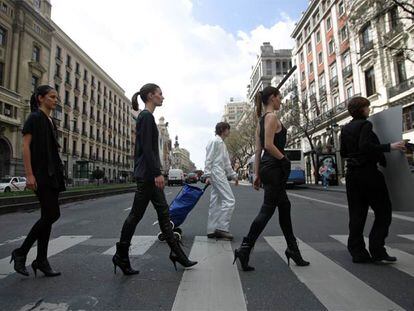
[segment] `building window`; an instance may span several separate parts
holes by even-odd
[[[66,61],[66,65],[67,67],[71,67],[71,56],[69,55],[67,55]]]
[[[322,73],[319,77],[319,87],[324,87],[325,85],[325,75],[323,74]]]
[[[303,63],[304,62],[304,58],[303,53],[300,53],[300,63]],[[278,62],[277,63],[278,65]]]
[[[352,84],[350,85],[346,88],[347,99],[353,98],[351,97],[354,95],[353,90],[353,86]]]
[[[361,43],[362,47],[364,47],[370,44],[372,40],[372,36],[370,24],[366,26],[361,30],[361,37],[360,35]]]
[[[56,107],[54,111],[53,112],[53,117],[57,120],[62,120],[62,107],[60,105],[56,105]]]
[[[311,47],[311,42],[308,42],[307,47],[307,53],[310,54],[312,50]]]
[[[329,31],[331,29],[332,25],[331,21],[331,17],[329,17],[326,19],[326,23],[327,31]]]
[[[350,52],[348,51],[342,55],[342,62],[343,68],[345,68],[350,65],[351,65]]]
[[[60,47],[58,45],[56,48],[56,57],[59,59],[61,59],[61,51],[62,51]]]
[[[335,51],[335,44],[333,39],[331,39],[328,44],[328,47],[329,55],[333,54]]]
[[[320,17],[319,10],[318,8],[317,12],[313,15],[313,24],[316,25],[317,25]]]
[[[346,25],[340,30],[340,36],[341,42],[344,42],[347,38],[348,40],[348,29]]]
[[[321,37],[319,29],[316,34],[316,42],[319,43],[321,41]]]
[[[367,97],[368,97],[376,93],[375,76],[374,69],[375,68],[371,67],[369,69],[365,71],[365,80]]]
[[[4,28],[0,27],[0,46],[4,46],[6,45],[7,37],[7,32]]]
[[[309,69],[309,74],[312,74],[313,72],[313,62],[310,62],[309,64],[308,71]]]
[[[76,64],[76,74],[80,74],[80,65],[77,61]]]
[[[61,68],[59,64],[56,64],[55,71],[55,76],[60,77],[61,77],[61,72],[60,74],[61,69],[60,71]]]
[[[37,9],[40,9],[41,7],[41,0],[34,0],[33,3],[34,3],[34,7]]]
[[[333,99],[333,102],[334,106],[338,106],[340,104],[339,100],[339,96],[337,95],[335,95]]]
[[[392,8],[389,13],[390,27],[391,30],[396,29],[398,25],[398,9],[396,6]]]
[[[39,79],[38,77],[33,75],[31,79],[31,85],[32,93],[34,93],[36,89],[37,88],[39,83]]]
[[[345,12],[344,5],[343,1],[340,1],[338,5],[338,8],[339,16],[342,16],[344,13]]]
[[[33,46],[32,59],[32,61],[39,62],[40,60],[40,49],[37,45]]]
[[[272,61],[270,60],[266,60],[266,75],[270,76],[271,74],[272,76]],[[116,99],[115,100],[116,102]]]
[[[337,68],[336,63],[334,63],[330,66],[329,71],[330,69],[330,75],[331,79],[337,76]]]
[[[7,14],[8,7],[6,3],[3,2],[1,6],[1,11],[2,11]]]
[[[318,63],[319,65],[323,63],[323,56],[322,52],[319,52],[318,57]]]
[[[88,72],[85,68],[84,73],[84,80],[88,80]]]
[[[305,79],[305,73],[306,72],[302,71],[301,76],[301,81],[304,81]]]
[[[397,55],[395,60],[396,68],[396,74],[397,82],[398,84],[403,82],[407,79],[405,65],[404,55],[405,54],[401,53]]]
[[[414,105],[413,105],[403,108],[403,131],[408,131],[414,129]]]

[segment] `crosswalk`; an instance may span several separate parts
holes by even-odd
[[[173,311],[188,310],[246,310],[254,308],[247,301],[240,270],[237,265],[232,265],[233,257],[233,251],[237,244],[226,241],[217,241],[201,236],[196,236],[192,242],[190,257],[200,263],[192,269],[180,270],[182,274],[177,290],[172,308]],[[352,269],[332,258],[325,252],[321,252],[311,242],[298,241],[303,257],[312,263],[307,267],[299,267],[292,263],[283,267],[303,284],[327,310],[405,310],[402,306],[395,302],[380,288],[376,288],[375,284],[369,284],[365,281]],[[49,256],[61,256],[62,252],[72,250],[80,246],[84,247],[90,244],[94,237],[85,235],[61,236],[51,240],[49,248]],[[398,263],[386,266],[399,273],[403,273],[409,278],[414,278],[414,257],[411,246],[403,250],[394,247],[388,248],[390,253],[398,257]],[[152,252],[151,248],[159,243],[156,236],[133,236],[130,251],[130,256],[141,256]],[[286,246],[284,238],[280,236],[267,236],[257,242],[267,246],[269,250],[286,262],[285,252]],[[0,281],[14,274],[13,266],[9,263],[10,256],[0,258]],[[331,240],[346,251],[347,235],[329,235]],[[111,238],[111,243],[104,249],[98,252],[98,256],[104,256],[105,260],[116,251]],[[414,234],[397,235],[409,245],[414,241]],[[20,243],[20,237],[0,244],[0,248],[14,243]],[[27,262],[30,263],[35,257],[35,247],[29,253]]]

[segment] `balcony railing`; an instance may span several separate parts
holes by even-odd
[[[95,136],[91,133],[89,137],[90,137],[90,139],[94,140],[95,138]]]
[[[321,98],[325,98],[326,96],[326,88],[325,86],[321,86],[319,89],[319,97]]]
[[[88,135],[86,131],[82,131],[82,136],[88,137]]]
[[[414,88],[414,76],[400,83],[395,86],[389,87],[387,90],[389,99],[395,96],[413,88]]]
[[[78,128],[76,126],[73,130],[74,133],[79,133],[80,132]]]
[[[343,74],[343,78],[347,78],[351,76],[352,76],[352,65],[349,65],[345,67],[342,72]]]
[[[72,156],[77,157],[79,157],[79,152],[77,151],[73,151]]]
[[[360,51],[360,57],[362,57],[368,52],[372,49],[373,49],[373,41],[370,41],[368,42],[362,46],[361,47],[359,53]],[[361,44],[363,44],[362,42]]]

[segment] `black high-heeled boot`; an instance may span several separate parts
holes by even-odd
[[[116,267],[118,266],[122,271],[124,275],[134,275],[139,273],[139,271],[138,270],[134,270],[131,266],[128,254],[130,243],[119,242],[117,243],[116,244],[116,252],[112,259],[112,261],[114,265],[114,274],[116,274]]]
[[[169,217],[164,218],[159,220],[159,225],[161,230],[165,237],[167,243],[171,249],[170,253],[169,258],[173,263],[176,271],[177,269],[176,262],[180,263],[182,266],[187,268],[195,265],[199,262],[190,260],[182,249],[179,242],[174,235]]]
[[[37,259],[33,261],[31,266],[34,272],[36,278],[37,276],[37,270],[39,270],[44,273],[45,276],[48,277],[52,277],[59,276],[62,274],[61,273],[52,269],[47,259],[43,260],[37,260]]]
[[[19,249],[16,249],[12,251],[10,262],[11,264],[14,260],[14,269],[16,272],[25,276],[29,276],[29,273],[26,268],[26,255],[20,255],[19,253]]]
[[[234,259],[233,264],[235,263],[238,258],[242,267],[243,271],[253,271],[256,269],[248,264],[251,251],[253,247],[252,243],[250,243],[247,237],[245,237],[240,247],[234,251]]]
[[[292,259],[298,267],[299,266],[308,266],[310,263],[302,258],[301,254],[299,250],[298,245],[296,241],[292,241],[288,243],[288,246],[285,252],[286,257],[288,262],[288,267],[290,264],[290,259]]]

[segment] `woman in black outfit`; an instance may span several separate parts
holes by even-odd
[[[297,242],[293,232],[290,213],[291,205],[286,192],[286,183],[290,173],[291,164],[284,154],[287,130],[277,118],[275,111],[279,110],[281,102],[280,92],[275,87],[269,86],[258,93],[256,97],[256,104],[257,114],[260,119],[256,131],[255,173],[254,188],[258,191],[262,182],[264,190],[264,201],[259,213],[251,225],[248,235],[244,238],[240,247],[235,250],[235,257],[234,262],[238,258],[244,271],[251,271],[255,269],[248,264],[250,253],[257,239],[262,232],[275,211],[277,205],[279,209],[279,222],[288,246],[285,253],[289,264],[291,258],[298,266],[306,266],[310,264],[303,259],[298,248]],[[261,117],[262,103],[265,108],[265,114]],[[261,156],[263,148],[265,153]]]
[[[11,261],[14,261],[14,267],[15,271],[26,276],[30,275],[26,269],[26,260],[28,252],[37,240],[37,256],[31,265],[36,275],[38,269],[49,277],[57,276],[61,274],[52,269],[47,259],[47,253],[52,224],[60,218],[60,212],[58,200],[59,192],[65,190],[63,171],[63,166],[58,151],[59,145],[57,139],[57,129],[50,115],[55,108],[58,100],[58,95],[55,89],[47,85],[42,85],[37,88],[30,101],[31,113],[25,123],[23,129],[23,158],[26,175],[26,187],[34,191],[39,199],[41,208],[41,217],[33,226],[20,248],[16,249],[12,252]]]
[[[137,188],[132,208],[130,213],[124,223],[121,233],[120,241],[116,245],[116,253],[112,258],[115,273],[117,265],[122,270],[125,275],[139,274],[139,272],[131,267],[128,253],[131,240],[137,225],[142,218],[149,203],[151,201],[157,213],[160,228],[171,250],[169,258],[173,263],[176,270],[176,261],[185,267],[190,267],[198,263],[194,261],[190,261],[182,249],[179,243],[174,236],[169,216],[169,209],[164,192],[164,178],[161,173],[161,167],[158,144],[158,131],[153,114],[155,108],[162,105],[164,98],[160,88],[156,85],[151,83],[143,86],[132,98],[132,105],[134,110],[138,112],[138,95],[145,104],[145,109],[138,116],[136,126],[136,142],[134,171],[134,175],[137,181]]]

